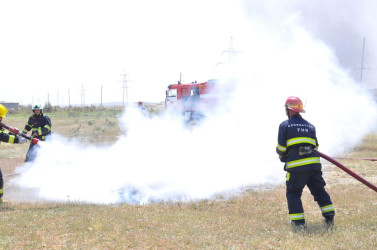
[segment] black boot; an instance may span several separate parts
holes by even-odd
[[[294,220],[296,221],[291,221],[292,229],[293,227],[294,232],[297,232],[306,230],[305,220]]]
[[[328,227],[333,227],[334,225],[334,215],[327,215],[329,216],[324,216],[325,222]]]

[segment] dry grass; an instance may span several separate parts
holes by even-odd
[[[328,184],[327,188],[336,207],[336,225],[333,230],[327,231],[322,222],[319,209],[306,188],[304,192],[303,199],[308,226],[305,232],[293,232],[288,223],[287,207],[284,186],[258,191],[251,189],[229,200],[207,201],[187,203],[165,203],[140,206],[123,204],[119,205],[94,205],[71,203],[50,203],[44,204],[7,202],[0,207],[0,248],[15,249],[34,248],[65,249],[117,249],[132,248],[195,249],[199,248],[276,249],[371,249],[377,248],[377,194],[334,166],[325,164],[324,174]],[[115,115],[97,115],[91,112],[73,117],[52,113],[53,130],[69,137],[77,137],[81,140],[97,143],[104,141],[110,144],[119,131]],[[19,145],[9,145],[0,143],[0,164],[4,173],[10,174],[16,165],[22,163],[26,149]],[[368,180],[377,184],[377,162],[349,160],[340,161]],[[363,143],[347,156],[351,157],[375,157],[377,135],[369,135]],[[11,115],[4,120],[7,124],[22,127],[26,118]],[[109,135],[108,137],[93,136],[96,125],[105,128]],[[72,125],[69,121],[76,121],[81,125]],[[108,126],[108,122],[115,122],[115,126]],[[10,192],[5,185],[5,196]]]

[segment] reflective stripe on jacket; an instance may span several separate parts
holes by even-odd
[[[17,137],[13,135],[7,134],[9,133],[4,132],[4,130],[0,130],[0,141],[3,142],[14,144],[12,143],[18,143],[19,141]]]
[[[298,113],[289,119],[281,123],[279,127],[278,140],[278,144],[275,151],[279,154],[281,161],[286,163],[284,167],[285,170],[291,172],[302,172],[317,169],[321,169],[320,158],[318,154],[315,150],[318,146],[318,142],[316,136],[316,131],[314,126],[304,119]]]

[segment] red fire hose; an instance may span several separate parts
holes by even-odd
[[[318,151],[317,151],[321,157],[332,163],[343,170],[344,171],[353,177],[367,186],[377,192],[377,187],[372,184],[346,167],[342,164],[330,157]]]
[[[29,136],[21,131],[20,131],[5,124],[1,122],[0,123],[0,127],[2,127],[15,134],[23,137],[27,139],[33,143],[34,144],[38,144],[39,140],[40,139],[34,138],[33,138],[30,136]]]
[[[362,160],[373,161],[377,161],[377,158],[358,158],[344,157],[334,157],[337,159],[343,159],[358,160]]]

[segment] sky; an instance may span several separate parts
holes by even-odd
[[[0,31],[2,35],[0,46],[0,82],[23,90],[3,95],[0,99],[24,103],[37,102],[44,104],[48,96],[51,104],[68,104],[68,91],[71,103],[87,104],[100,102],[102,85],[103,102],[123,101],[124,74],[126,73],[128,101],[141,101],[158,102],[163,101],[167,86],[180,80],[184,82],[205,81],[213,77],[214,66],[223,60],[221,53],[229,47],[234,19],[233,7],[229,9],[230,1],[175,1],[171,0],[155,1],[146,0],[140,1],[98,1],[24,1],[12,2],[2,1],[0,7]]]
[[[9,183],[22,190],[7,199],[11,200],[52,201],[75,201],[106,204],[119,203],[146,204],[150,202],[187,201],[237,195],[246,188],[269,187],[284,184],[285,177],[282,165],[275,151],[279,124],[286,119],[284,104],[287,96],[299,96],[303,102],[306,113],[302,116],[316,126],[320,151],[331,156],[343,155],[353,150],[367,134],[377,132],[377,104],[368,90],[373,84],[373,43],[375,35],[373,27],[375,6],[372,1],[361,1],[357,4],[350,1],[230,1],[139,1],[137,5],[128,5],[117,1],[81,3],[77,6],[65,2],[63,7],[50,2],[43,2],[44,10],[48,5],[57,12],[46,12],[53,21],[45,22],[42,9],[36,8],[39,24],[50,30],[47,43],[43,45],[34,40],[33,49],[7,50],[21,57],[28,52],[29,66],[34,65],[30,58],[49,47],[50,54],[41,54],[45,61],[39,71],[48,73],[32,75],[42,81],[52,78],[58,81],[78,78],[73,72],[100,85],[100,79],[114,79],[105,86],[118,86],[111,100],[121,99],[121,85],[117,81],[126,67],[130,82],[130,97],[140,91],[134,100],[163,101],[166,84],[176,82],[181,72],[186,81],[217,79],[219,88],[226,91],[218,108],[213,112],[206,113],[206,119],[196,126],[185,127],[181,118],[164,111],[158,116],[148,117],[131,106],[118,118],[122,131],[118,140],[111,145],[103,146],[85,145],[78,140],[65,138],[55,132],[50,141],[43,143],[35,164],[23,164],[17,167],[18,175]],[[361,46],[364,36],[367,42],[365,57],[370,69],[361,83],[356,70],[360,66]],[[12,64],[18,65],[15,59],[9,63],[5,72],[18,80],[25,76],[12,74]],[[232,44],[235,53],[230,59],[225,52]],[[36,30],[34,22],[29,21],[27,30]],[[82,84],[81,80],[72,85],[72,95],[74,87]],[[54,60],[55,64],[47,60],[57,57],[64,60]],[[84,96],[89,98],[89,83]]]
[[[210,0],[202,1],[170,0],[154,1],[150,0],[134,1],[111,0],[50,1],[45,0],[29,1],[0,1],[0,84],[8,90],[0,93],[0,101],[17,102],[24,104],[44,104],[48,101],[53,105],[62,105],[73,104],[86,105],[110,102],[136,101],[157,102],[163,101],[166,87],[180,79],[184,82],[203,81],[222,76],[223,66],[229,62],[229,50],[231,46],[239,55],[247,53],[253,47],[263,46],[257,37],[250,37],[261,24],[268,25],[270,30],[278,28],[282,21],[293,15],[299,16],[301,25],[312,34],[314,38],[326,44],[334,53],[342,68],[356,80],[360,80],[363,41],[365,37],[363,83],[369,88],[375,88],[377,84],[375,65],[376,50],[375,19],[376,4],[373,0],[354,1],[350,0],[318,1],[287,0],[249,1]],[[267,55],[261,55],[260,60],[265,60]]]

